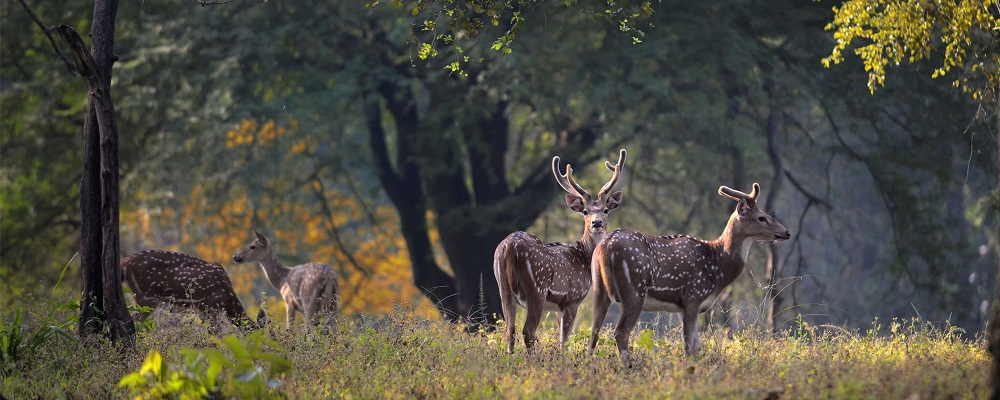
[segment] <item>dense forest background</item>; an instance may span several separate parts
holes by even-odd
[[[566,208],[547,166],[553,154],[572,164],[584,187],[598,187],[608,178],[601,164],[625,147],[630,153],[621,187],[626,197],[611,224],[665,235],[682,232],[705,238],[718,237],[734,204],[715,193],[720,184],[748,191],[752,181],[761,183],[763,205],[792,231],[792,240],[774,245],[754,244],[747,272],[735,283],[724,321],[736,327],[765,320],[766,299],[777,293],[775,326],[787,326],[801,313],[808,322],[865,326],[873,320],[916,315],[979,333],[986,317],[995,277],[998,228],[986,197],[996,179],[996,134],[989,129],[992,112],[931,73],[935,65],[912,64],[889,78],[878,96],[871,96],[860,60],[846,59],[847,66],[825,69],[820,62],[834,45],[826,24],[832,19],[831,2],[734,0],[708,3],[665,1],[646,23],[640,43],[611,23],[597,30],[591,16],[560,4],[530,14],[509,55],[492,50],[488,40],[425,60],[414,35],[424,35],[410,15],[391,7],[367,7],[361,2],[301,5],[272,2],[237,2],[200,8],[196,2],[123,3],[118,11],[113,89],[121,135],[121,255],[149,248],[177,250],[224,264],[245,304],[274,293],[256,267],[231,263],[231,255],[251,240],[254,228],[270,235],[286,265],[326,260],[341,274],[346,311],[386,312],[399,303],[424,315],[460,319],[499,312],[492,272],[492,249],[509,232],[528,229],[546,241],[573,241],[581,235],[581,219]],[[67,71],[50,44],[19,6],[3,1],[0,44],[0,304],[78,291],[79,268],[71,261],[79,245],[79,185],[87,86]],[[36,12],[88,32],[91,4],[59,1],[34,4]],[[469,55],[460,74],[447,66]]]

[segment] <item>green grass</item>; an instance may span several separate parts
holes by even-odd
[[[771,336],[752,328],[733,333],[714,328],[702,333],[703,353],[698,359],[685,357],[678,328],[659,333],[644,329],[633,334],[634,369],[623,369],[608,328],[603,332],[596,354],[588,355],[585,347],[590,328],[579,326],[565,349],[559,347],[554,329],[542,328],[540,347],[530,355],[519,342],[514,356],[507,355],[501,332],[471,335],[448,323],[421,320],[402,310],[387,316],[356,316],[344,318],[335,334],[325,336],[285,330],[282,322],[263,333],[278,345],[271,351],[291,362],[292,369],[276,377],[280,385],[271,393],[296,398],[709,398],[881,398],[986,398],[989,386],[989,359],[983,339],[968,340],[948,326],[937,326],[917,320],[891,321],[885,326],[876,323],[867,331],[805,325]],[[168,365],[183,365],[185,349],[222,350],[206,328],[189,318],[161,317],[155,328],[142,332],[134,350],[121,354],[108,344],[100,341],[84,344],[75,338],[48,341],[29,357],[12,361],[10,372],[1,375],[0,394],[12,399],[57,398],[131,398],[133,394],[117,385],[122,377],[139,370],[150,350],[157,350]],[[52,322],[26,318],[21,322],[26,332]],[[13,309],[1,315],[6,326],[13,320]]]

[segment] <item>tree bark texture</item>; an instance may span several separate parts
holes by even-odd
[[[103,327],[104,313],[104,294],[102,264],[102,228],[99,130],[96,115],[93,108],[88,107],[88,112],[84,127],[83,143],[84,163],[80,189],[81,225],[81,242],[80,247],[82,296],[80,304],[80,312],[79,335],[84,336],[100,333]]]
[[[83,224],[81,242],[83,285],[82,289],[80,333],[83,337],[101,330],[114,342],[129,345],[134,341],[134,324],[125,304],[119,268],[119,173],[118,132],[115,111],[110,91],[111,71],[115,58],[113,51],[117,0],[99,0],[95,2],[91,35],[92,47],[88,50],[77,32],[64,24],[56,29],[69,46],[74,56],[77,71],[88,84],[88,116],[85,124],[84,145],[84,176],[81,182],[81,211]]]

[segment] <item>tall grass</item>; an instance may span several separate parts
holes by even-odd
[[[586,346],[590,328],[578,327],[565,348],[559,347],[555,329],[542,329],[539,349],[528,355],[520,342],[514,355],[506,355],[501,330],[470,335],[454,325],[421,319],[405,309],[383,316],[345,316],[334,334],[320,335],[302,329],[287,330],[279,323],[263,333],[281,349],[281,356],[291,362],[292,368],[277,377],[271,393],[296,398],[752,398],[986,398],[989,385],[989,359],[983,338],[967,339],[955,328],[914,319],[877,322],[864,331],[832,326],[810,326],[801,321],[791,329],[774,335],[750,328],[735,332],[711,328],[702,333],[703,351],[699,358],[685,357],[679,329],[640,329],[633,335],[634,368],[623,369],[608,327],[602,334],[596,353],[589,356]],[[2,379],[0,394],[8,398],[128,398],[133,394],[118,384],[122,377],[140,370],[146,355],[157,349],[166,364],[181,365],[190,349],[220,350],[219,342],[193,318],[160,315],[155,328],[141,333],[134,350],[122,355],[106,342],[81,343],[78,339],[48,341],[28,359],[21,359]],[[37,318],[19,321],[29,331],[39,326],[59,326],[27,312]],[[15,314],[6,309],[2,315],[4,326],[10,326]],[[68,310],[54,318],[71,318]]]

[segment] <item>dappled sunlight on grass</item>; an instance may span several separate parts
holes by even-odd
[[[265,329],[264,335],[278,344],[293,368],[275,379],[281,384],[273,390],[293,398],[637,398],[828,398],[984,398],[988,391],[989,358],[982,338],[970,339],[953,327],[932,324],[919,320],[894,320],[883,326],[878,320],[865,332],[832,326],[801,326],[772,335],[753,327],[734,332],[712,328],[702,334],[703,352],[695,358],[685,356],[679,329],[638,329],[633,335],[634,368],[622,368],[610,327],[604,327],[595,354],[588,354],[589,327],[578,327],[563,348],[552,329],[541,329],[539,346],[529,354],[519,342],[513,355],[507,355],[502,329],[474,334],[464,333],[460,326],[422,318],[403,308],[388,314],[343,316],[335,334],[321,335],[300,326],[289,331],[281,323]],[[183,348],[206,349],[218,348],[208,330],[194,318],[160,318],[156,327],[141,334],[134,351],[121,356],[107,343],[82,345],[75,340],[51,341],[34,359],[17,361],[10,375],[3,377],[0,393],[11,398],[122,398],[129,394],[117,385],[123,376],[138,369],[147,353],[156,348],[168,363],[181,363]],[[40,321],[26,321],[27,327]]]

